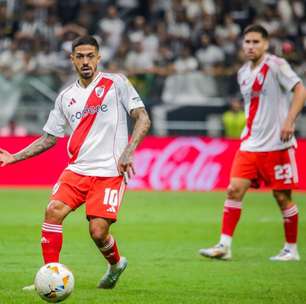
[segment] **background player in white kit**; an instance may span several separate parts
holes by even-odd
[[[85,203],[91,237],[109,264],[108,269],[97,287],[102,288],[113,288],[121,274],[127,266],[127,259],[120,256],[115,239],[109,232],[110,225],[116,221],[117,215],[125,188],[125,179],[134,174],[133,161],[133,152],[149,130],[150,122],[141,99],[135,90],[123,75],[103,73],[96,70],[100,59],[98,43],[92,36],[84,36],[73,41],[71,58],[79,77],[77,81],[60,93],[55,103],[55,107],[50,113],[49,118],[43,129],[44,133],[41,137],[20,152],[13,154],[1,149],[0,154],[1,166],[27,159],[51,148],[56,142],[56,138],[64,136],[66,127],[70,127],[72,131],[68,144],[68,151],[70,158],[69,164],[60,177],[53,189],[51,200],[46,209],[44,222],[42,226],[42,235],[41,242],[43,258],[45,263],[58,262],[62,243],[62,224],[64,219],[69,213]],[[128,143],[127,119],[126,112],[130,115],[135,123],[131,137]],[[33,289],[32,285],[25,289]]]
[[[258,187],[260,180],[270,187],[283,215],[286,242],[279,254],[271,258],[271,260],[280,261],[300,260],[297,248],[298,210],[291,197],[291,190],[296,187],[298,180],[298,174],[295,159],[295,150],[296,142],[294,136],[294,123],[298,114],[303,107],[305,98],[305,89],[301,81],[285,60],[267,53],[268,47],[268,33],[265,28],[259,25],[251,25],[244,30],[243,50],[248,62],[242,66],[238,74],[238,80],[244,101],[246,118],[246,126],[242,133],[240,150],[237,151],[232,165],[230,181],[227,191],[227,197],[225,201],[220,242],[212,248],[200,249],[199,253],[203,256],[226,260],[231,258],[231,244],[233,234],[240,217],[242,205],[242,200],[246,192],[251,186]],[[288,96],[288,92],[292,92],[292,101]]]

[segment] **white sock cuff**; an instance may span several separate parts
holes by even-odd
[[[42,227],[42,231],[53,232],[58,233],[62,233],[62,225],[51,224],[47,223],[43,223]]]
[[[294,205],[286,209],[282,210],[282,213],[284,218],[288,218],[293,216],[297,214],[298,214],[298,210],[297,205]]]
[[[112,235],[109,235],[108,239],[107,240],[104,244],[102,248],[99,249],[103,252],[107,251],[112,248],[115,242],[115,241]]]
[[[224,205],[226,207],[234,208],[238,209],[242,209],[242,203],[241,201],[237,201],[228,199],[226,199]]]
[[[228,235],[224,234],[221,234],[220,241],[220,243],[226,246],[231,247],[232,241],[232,237]]]
[[[287,243],[286,241],[284,248],[293,251],[291,250],[296,251],[297,249],[297,244],[295,243]]]

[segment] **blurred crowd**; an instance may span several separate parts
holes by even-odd
[[[149,87],[147,84],[154,78],[154,92],[160,97],[160,91],[156,88],[162,88],[164,78],[172,74],[196,71],[216,77],[230,75],[235,83],[235,74],[243,59],[240,49],[242,30],[250,23],[260,23],[266,27],[271,36],[271,51],[288,59],[301,76],[305,76],[306,66],[306,18],[305,14],[306,0],[172,0],[0,0],[0,77],[18,81],[23,75],[37,77],[55,92],[73,76],[69,55],[73,39],[80,35],[88,34],[95,35],[101,46],[102,63],[101,68],[108,71],[123,72],[131,77],[142,95],[146,95]]]
[[[287,57],[302,72],[306,69],[302,67],[306,57],[306,33],[305,0],[260,0],[256,1],[240,0],[140,0],[119,0],[115,1],[99,0],[0,0],[0,72],[7,77],[21,73],[27,73],[41,75],[54,73],[64,82],[71,72],[69,57],[72,40],[79,35],[88,34],[96,35],[101,45],[102,68],[113,71],[123,70],[130,74],[141,73],[152,73],[164,75],[199,70],[213,75],[232,73],[240,62],[239,49],[241,33],[247,24],[258,22],[264,25],[272,36],[271,47],[274,53]]]

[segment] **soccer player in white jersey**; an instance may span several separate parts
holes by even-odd
[[[108,269],[98,285],[99,288],[113,288],[121,274],[127,266],[127,259],[119,254],[117,243],[109,231],[111,224],[115,222],[125,188],[126,179],[134,174],[133,159],[133,152],[149,130],[150,122],[143,103],[136,91],[124,75],[99,72],[97,68],[100,59],[98,43],[92,36],[78,37],[73,43],[72,48],[71,60],[80,78],[60,93],[56,100],[54,109],[50,113],[49,118],[43,129],[45,133],[30,145],[16,154],[0,149],[0,161],[2,166],[27,159],[43,152],[54,146],[58,137],[64,137],[66,127],[73,129],[68,144],[68,150],[70,161],[67,167],[63,172],[53,189],[50,201],[46,209],[41,238],[42,255],[45,263],[58,262],[62,244],[62,225],[66,216],[85,202],[90,234],[99,250],[108,262]],[[131,116],[135,123],[131,137],[128,142],[127,113]],[[27,290],[34,289],[30,285]]]
[[[231,246],[233,234],[240,217],[243,197],[248,189],[253,186],[258,187],[261,181],[271,188],[275,199],[282,213],[285,233],[285,245],[279,254],[270,258],[274,261],[295,261],[300,259],[297,248],[298,212],[297,205],[292,201],[291,193],[298,183],[298,174],[295,159],[295,153],[296,141],[294,137],[294,123],[298,114],[302,110],[305,99],[305,89],[301,81],[285,60],[267,53],[268,47],[268,33],[265,28],[259,25],[251,25],[244,30],[243,49],[247,62],[239,69],[238,80],[244,101],[246,118],[246,126],[242,133],[240,149],[236,153],[232,166],[230,180],[224,207],[220,241],[215,247],[202,249],[199,252],[202,256],[226,260],[231,258]],[[292,98],[287,97],[292,91]]]

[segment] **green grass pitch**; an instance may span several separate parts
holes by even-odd
[[[121,211],[118,223],[111,228],[118,241],[121,253],[129,259],[129,266],[114,290],[97,290],[96,285],[105,270],[106,264],[90,239],[83,207],[68,216],[64,225],[64,244],[61,255],[61,262],[69,266],[75,275],[76,283],[75,290],[66,303],[89,304],[97,303],[128,304],[164,304],[254,303],[306,303],[306,198],[304,193],[296,193],[293,198],[298,202],[300,213],[299,249],[302,260],[298,262],[283,263],[269,262],[268,257],[275,254],[281,249],[283,242],[283,231],[280,213],[269,192],[252,192],[247,195],[241,220],[236,233],[233,245],[233,260],[228,262],[205,259],[198,255],[198,248],[215,244],[219,237],[220,221],[225,193],[151,192],[127,192]],[[37,190],[1,189],[0,194],[0,255],[1,259],[0,304],[20,303],[25,304],[43,303],[35,293],[26,293],[21,290],[23,286],[31,283],[36,272],[42,263],[40,252],[40,228],[49,194],[49,190]]]

